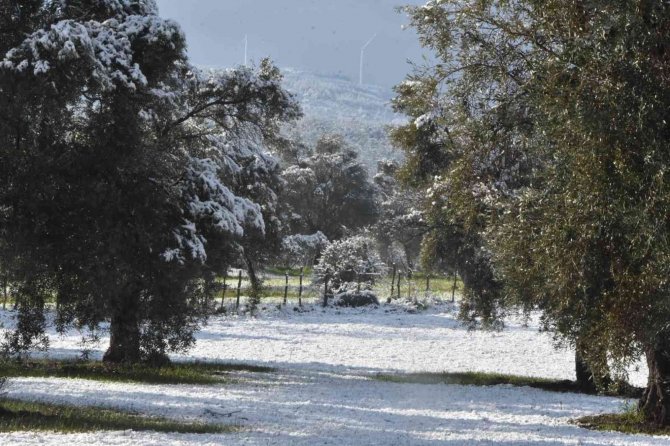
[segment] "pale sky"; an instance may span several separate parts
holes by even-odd
[[[324,74],[340,74],[358,82],[360,48],[375,34],[379,35],[367,49],[364,76],[366,83],[389,87],[401,81],[410,69],[407,60],[420,61],[423,53],[414,30],[402,30],[401,26],[407,23],[407,18],[394,10],[396,6],[410,3],[423,4],[425,0],[157,0],[162,16],[174,19],[180,23],[187,36],[191,60],[194,64],[212,67],[229,67],[243,63],[245,34],[248,35],[250,59],[256,61],[269,55],[280,67],[289,67]]]

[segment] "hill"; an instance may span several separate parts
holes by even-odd
[[[311,145],[324,133],[338,133],[345,137],[348,143],[358,150],[363,161],[372,175],[376,172],[378,160],[386,158],[400,160],[403,154],[392,147],[387,135],[387,126],[403,122],[403,117],[393,112],[390,103],[394,93],[390,90],[379,86],[367,85],[361,86],[344,77],[317,74],[291,69],[284,69],[285,85],[288,90],[296,95],[301,102],[305,116],[301,121],[287,129],[288,133]]]

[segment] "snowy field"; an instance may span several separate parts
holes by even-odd
[[[401,307],[384,306],[374,310],[321,310],[318,306],[307,312],[266,310],[258,318],[216,317],[198,335],[198,346],[181,359],[248,363],[276,367],[276,373],[235,372],[233,383],[217,386],[123,384],[61,379],[12,379],[7,387],[9,397],[62,403],[96,405],[173,418],[238,425],[239,433],[220,435],[190,435],[125,432],[61,435],[45,433],[22,433],[0,434],[0,444],[139,445],[284,445],[669,445],[670,439],[594,432],[571,425],[568,420],[579,416],[623,410],[627,402],[621,399],[556,393],[527,388],[442,385],[396,384],[371,379],[377,373],[484,371],[564,379],[573,379],[573,352],[554,349],[550,336],[516,322],[500,333],[470,332],[455,321],[455,307],[437,304],[422,313],[410,314]],[[80,335],[75,333],[65,337],[53,336],[51,357],[78,356]],[[644,384],[644,369],[631,374],[634,384]],[[8,314],[3,315],[6,327],[9,322]]]

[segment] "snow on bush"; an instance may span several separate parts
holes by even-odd
[[[333,303],[335,306],[342,307],[350,307],[355,308],[373,305],[379,305],[379,301],[376,295],[371,290],[360,290],[362,291],[353,290],[339,293],[335,295]]]
[[[377,251],[373,240],[364,236],[355,236],[330,243],[325,249],[315,269],[315,276],[321,282],[329,278],[334,289],[338,290],[348,284],[360,284],[363,289],[369,289],[380,276],[385,272],[386,268]]]
[[[328,244],[328,238],[322,232],[318,231],[314,234],[310,235],[304,235],[298,234],[285,237],[282,242],[280,261],[287,267],[304,266],[310,266],[314,263],[315,259],[319,254]]]

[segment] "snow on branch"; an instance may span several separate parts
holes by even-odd
[[[210,159],[190,158],[190,164],[183,182],[182,192],[186,201],[186,216],[183,225],[175,230],[174,234],[178,248],[167,250],[162,257],[167,261],[177,260],[182,264],[187,256],[204,263],[207,259],[205,246],[207,241],[202,233],[206,230],[211,230],[223,235],[233,238],[242,238],[247,230],[256,230],[264,233],[265,226],[260,205],[249,200],[235,195],[227,186],[223,184],[218,174],[219,166]]]
[[[173,50],[177,49],[175,42],[184,42],[183,33],[175,22],[163,19],[156,15],[131,15],[112,18],[101,22],[94,20],[83,22],[67,19],[56,22],[45,29],[39,30],[27,36],[21,44],[7,52],[0,64],[0,69],[24,75],[28,74],[47,77],[56,67],[67,72],[73,69],[86,70],[90,73],[88,80],[95,83],[104,91],[110,91],[120,87],[132,90],[147,86],[147,79],[140,66],[134,59],[133,45],[141,42],[146,45],[165,44]],[[115,4],[124,2],[109,2]]]

